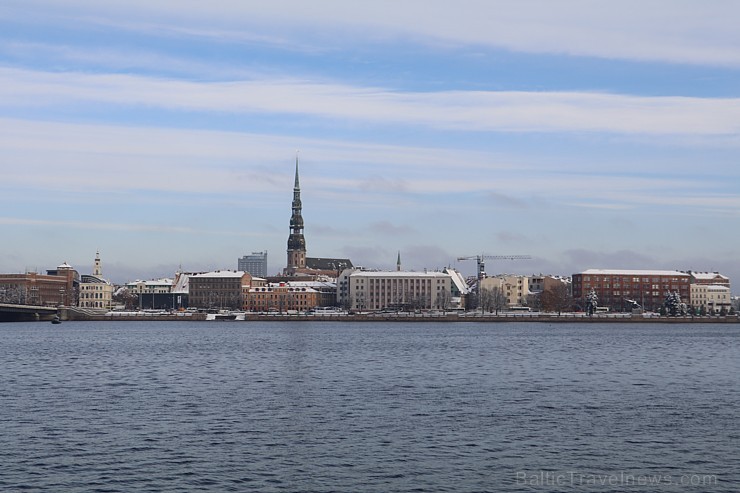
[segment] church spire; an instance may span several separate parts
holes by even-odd
[[[299,177],[298,164],[298,152],[296,152],[295,174],[295,178],[294,189],[300,191]]]
[[[304,225],[302,215],[302,205],[300,195],[300,191],[298,157],[296,153],[295,177],[293,193],[292,214],[290,221],[290,234],[288,239],[287,252],[287,265],[285,271],[285,275],[294,275],[298,269],[305,269],[306,248],[305,239],[303,233],[303,229]]]

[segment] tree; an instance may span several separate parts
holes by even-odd
[[[543,310],[542,301],[542,297],[544,292],[540,293],[531,293],[527,295],[526,303],[531,309],[535,311],[539,311]]]
[[[568,311],[572,310],[573,302],[573,298],[567,285],[563,283],[561,283],[554,286],[551,291],[554,293],[555,309],[559,315],[564,311]]]
[[[340,307],[345,310],[350,311],[351,310],[354,302],[354,296],[350,295],[343,297]]]
[[[682,302],[678,291],[671,292],[667,292],[666,295],[663,306],[664,306],[666,314],[673,316],[684,315],[686,312],[686,305]]]
[[[594,314],[598,305],[598,296],[592,287],[586,297],[586,311],[589,316]]]
[[[507,306],[507,300],[502,290],[498,287],[494,287],[489,289],[483,288],[481,291],[481,307],[483,311],[494,312],[497,314],[501,310]]]
[[[557,312],[559,316],[564,311],[568,310],[572,307],[573,301],[572,297],[568,289],[567,285],[563,283],[559,283],[544,291],[541,295],[540,302],[542,310],[549,312]]]
[[[449,290],[443,289],[438,293],[437,298],[437,308],[443,310],[445,313],[450,307],[452,297]]]
[[[128,310],[135,309],[138,305],[138,297],[132,293],[128,288],[122,288],[112,295],[112,300],[115,302],[123,305]]]

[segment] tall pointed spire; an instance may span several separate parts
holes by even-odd
[[[295,175],[294,191],[295,190],[300,190],[299,178],[298,161],[298,151],[296,151]]]
[[[306,249],[305,239],[303,233],[302,202],[301,204],[298,162],[298,155],[296,152],[295,179],[293,192],[292,211],[292,215],[290,221],[290,234],[288,239],[287,252],[287,265],[285,271],[285,275],[294,275],[298,269],[305,269]]]
[[[397,262],[397,271],[401,271],[401,263],[400,250],[398,251]]]

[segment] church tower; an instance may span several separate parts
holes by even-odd
[[[102,269],[99,251],[96,252],[96,257],[94,262],[93,275],[97,277],[102,277]]]
[[[296,155],[295,181],[293,190],[292,213],[290,221],[290,233],[287,245],[287,266],[285,270],[285,275],[295,275],[298,269],[304,269],[306,265],[306,245],[303,232],[304,224],[302,216],[302,205],[300,197],[300,190],[298,166],[298,158]]]

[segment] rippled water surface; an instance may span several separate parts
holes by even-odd
[[[740,491],[740,330],[737,326],[663,325],[452,324],[175,322],[65,323],[56,327],[48,323],[0,324],[0,430],[0,491],[100,492],[279,491],[309,492],[502,491]]]

